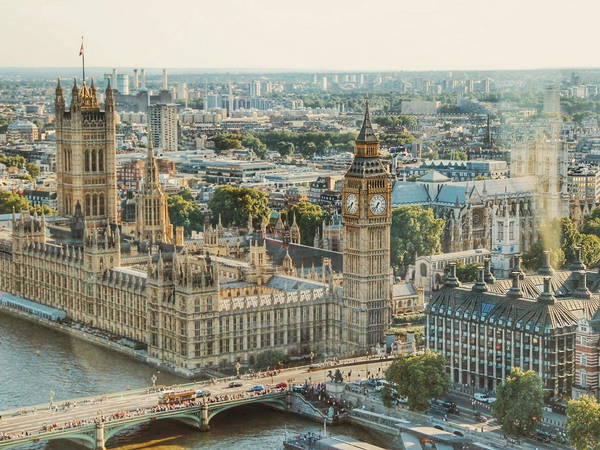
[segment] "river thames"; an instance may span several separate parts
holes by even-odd
[[[84,342],[53,330],[5,315],[0,312],[0,410],[49,402],[52,391],[56,401],[77,397],[149,386],[155,369],[116,353]],[[203,434],[177,422],[166,420],[131,428],[108,441],[108,447],[126,450],[150,448],[155,450],[196,449],[281,449],[285,435],[310,431],[319,432],[323,426],[294,415],[284,413],[261,406],[239,407],[218,415],[211,422],[211,430]],[[382,436],[351,426],[338,426],[329,428],[330,433],[351,436],[385,447],[389,443]],[[63,440],[52,443],[21,447],[28,449],[71,450],[82,449]],[[164,373],[157,373],[158,384],[182,383],[184,379]]]

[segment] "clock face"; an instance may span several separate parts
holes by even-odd
[[[352,214],[356,213],[356,212],[358,208],[358,200],[355,194],[349,194],[346,198],[345,206],[348,213]]]
[[[385,198],[381,195],[376,195],[371,198],[370,203],[370,209],[373,214],[379,215],[383,214],[386,210],[386,202]]]

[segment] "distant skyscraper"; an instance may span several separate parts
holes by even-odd
[[[163,90],[167,90],[168,88],[168,79],[167,70],[165,69],[163,69],[162,76],[162,88]]]
[[[117,87],[117,72],[116,68],[113,68],[112,72],[112,76],[111,83],[112,86],[115,90]]]
[[[136,90],[140,89],[139,88],[139,81],[138,74],[138,70],[137,68],[133,70],[134,74],[133,83],[133,88]]]
[[[317,85],[318,83],[318,77],[316,73],[314,74],[313,75],[313,85]]]
[[[256,80],[250,83],[250,96],[253,97],[260,97],[261,95],[261,82],[258,80]]]
[[[187,84],[183,82],[177,84],[176,97],[181,100],[187,100],[188,98],[188,93]]]
[[[152,146],[163,151],[177,151],[178,147],[177,130],[177,106],[174,104],[154,104],[150,105],[148,114],[150,139],[152,139]]]
[[[560,114],[560,92],[558,87],[554,85],[546,87],[544,92],[543,107],[543,112],[549,114]]]
[[[141,71],[141,87],[142,89],[146,89],[146,84],[145,69],[142,68]]]
[[[359,82],[361,86],[364,85],[365,80],[365,76],[364,74],[360,74],[359,77]]]
[[[129,93],[129,76],[126,74],[118,74],[117,77],[117,89],[120,93],[124,95],[128,95]]]
[[[328,88],[328,80],[326,76],[323,76],[321,80],[321,89],[326,91]]]

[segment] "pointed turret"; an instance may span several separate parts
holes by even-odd
[[[76,78],[74,78],[71,96],[71,109],[72,111],[77,109],[79,101],[78,97],[79,95],[79,89],[77,83]]]
[[[57,80],[57,84],[55,92],[55,108],[56,112],[64,110],[65,104],[64,94],[60,80],[60,76]]]
[[[107,86],[105,92],[105,109],[110,109],[114,110],[115,105],[115,101],[113,93],[113,89],[111,87],[110,77],[107,82]]]
[[[360,131],[356,139],[356,143],[377,143],[378,140],[373,131],[370,116],[368,101],[366,98],[365,103],[365,111],[362,126]]]

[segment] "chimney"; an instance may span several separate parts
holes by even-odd
[[[138,74],[138,70],[137,68],[132,71],[134,72],[133,87],[136,90],[140,89],[139,88],[139,81]]]
[[[587,299],[591,298],[591,293],[587,286],[587,272],[584,270],[577,272],[573,273],[573,276],[577,278],[577,282],[576,287],[574,291],[574,296],[580,298],[587,298]]]
[[[551,291],[551,276],[545,276],[543,280],[544,284],[543,292],[538,296],[538,302],[543,303],[550,304],[554,304],[556,300],[554,296]]]
[[[550,251],[546,250],[542,253],[544,253],[544,262],[543,266],[539,268],[539,274],[547,276],[551,276],[555,273],[551,265]]]
[[[162,88],[163,90],[167,90],[168,88],[168,79],[167,70],[165,69],[163,69],[162,76]]]
[[[512,281],[512,286],[506,293],[507,297],[515,299],[523,297],[522,296],[522,292],[520,286],[520,281],[521,273],[515,270],[511,273]]]
[[[445,283],[445,287],[452,287],[450,288],[460,287],[460,283],[456,275],[456,262],[453,261],[448,264],[448,271]]]
[[[493,274],[491,267],[491,259],[492,258],[488,257],[484,259],[485,278],[485,282],[491,284],[493,284],[496,280]]]
[[[575,271],[585,271],[586,267],[581,260],[581,248],[578,246],[574,247],[573,246],[574,256],[574,260],[572,264],[569,266],[570,270]]]
[[[479,280],[473,285],[472,290],[474,292],[486,292],[487,290],[487,286],[485,280],[486,272],[484,267],[483,266],[479,268]]]

